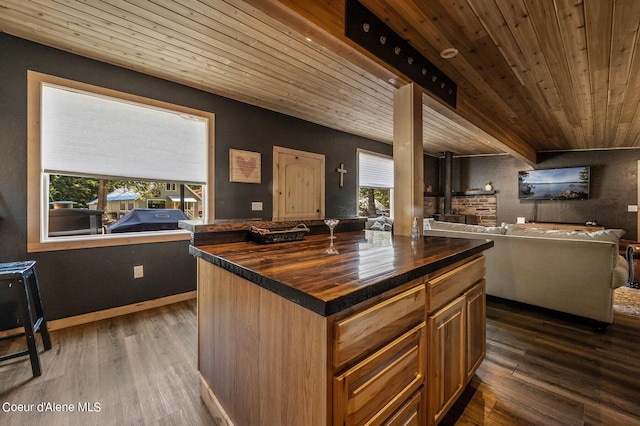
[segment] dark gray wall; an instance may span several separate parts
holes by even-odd
[[[637,205],[637,172],[640,149],[622,150],[579,151],[548,153],[540,153],[535,169],[545,169],[562,167],[591,166],[591,180],[590,199],[558,201],[548,200],[519,200],[517,172],[521,170],[533,169],[525,163],[509,156],[497,156],[458,158],[454,159],[454,191],[483,187],[487,181],[492,181],[497,192],[497,222],[515,223],[517,217],[525,217],[527,221],[582,223],[594,220],[609,228],[620,228],[626,231],[624,238],[637,240],[637,214],[627,211],[629,205]]]
[[[216,217],[220,219],[270,217],[271,203],[272,149],[274,145],[324,154],[326,158],[326,215],[337,217],[356,215],[356,148],[360,148],[391,155],[391,146],[337,131],[159,79],[53,49],[0,33],[0,262],[31,258],[38,261],[37,268],[48,318],[55,319],[195,290],[195,261],[188,253],[188,242],[149,244],[40,253],[26,253],[26,110],[26,72],[33,70],[182,105],[214,112],[216,116]],[[493,181],[498,195],[498,221],[513,222],[518,215],[531,218],[537,207],[537,220],[575,222],[597,220],[606,226],[626,229],[628,238],[636,239],[635,214],[626,212],[627,205],[636,204],[637,161],[640,157],[638,150],[541,154],[539,168],[588,165],[592,167],[592,200],[551,202],[553,201],[520,202],[517,197],[517,171],[527,168],[525,164],[508,156],[461,158],[454,160],[454,191],[483,186],[489,180]],[[262,184],[229,183],[228,148],[262,152]],[[438,190],[440,167],[438,158],[425,156],[425,183]],[[334,171],[343,162],[347,170],[343,188],[338,188],[339,174]],[[145,265],[145,278],[133,280],[133,265]],[[263,201],[263,214],[251,212],[251,201]]]
[[[325,216],[330,217],[352,217],[357,215],[357,204],[355,200],[357,183],[356,162],[356,149],[360,148],[392,156],[392,146],[330,129],[308,122],[240,103],[226,101],[230,104],[216,110],[216,219],[245,218],[271,218],[273,209],[272,197],[273,145],[317,153],[325,155]],[[260,152],[262,163],[261,184],[229,183],[229,148]],[[339,174],[336,170],[342,162],[347,172],[344,176],[344,187],[339,187]],[[263,201],[263,212],[251,212],[251,201]]]
[[[326,154],[326,216],[352,216],[356,214],[356,147],[391,155],[391,146],[340,132],[180,85],[50,48],[0,33],[0,262],[28,259],[36,260],[42,294],[48,319],[56,319],[185,292],[196,289],[195,260],[189,255],[187,242],[163,243],[37,253],[26,253],[26,188],[27,70],[32,70],[177,104],[214,112],[216,116],[216,178],[215,189],[216,217],[222,219],[260,216],[270,217],[271,213],[256,214],[251,211],[251,201],[263,201],[265,212],[271,212],[272,145]],[[262,181],[261,185],[229,183],[228,164],[229,148],[262,152]],[[343,162],[347,170],[343,188],[339,188],[336,168]],[[133,280],[133,265],[144,264],[144,278]]]
[[[436,192],[440,191],[439,184],[440,186],[440,159],[432,156],[425,155],[424,158],[424,179],[425,191],[427,186],[431,186],[431,191]]]

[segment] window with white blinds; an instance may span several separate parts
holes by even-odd
[[[359,175],[359,188],[393,189],[394,185],[394,169],[393,158],[381,155],[360,151],[358,153]]]
[[[27,248],[29,252],[134,244],[188,239],[188,232],[181,230],[129,233],[123,236],[108,234],[108,228],[121,212],[107,194],[102,217],[102,232],[95,230],[92,221],[89,232],[82,226],[62,230],[50,232],[53,216],[58,228],[60,215],[50,214],[51,206],[80,204],[84,210],[95,209],[98,196],[96,187],[98,180],[102,189],[103,182],[140,184],[144,188],[138,208],[145,208],[144,201],[155,196],[156,189],[165,182],[201,188],[201,200],[196,211],[203,220],[213,219],[213,176],[214,140],[214,114],[209,112],[104,88],[36,72],[28,71],[28,111]],[[84,184],[78,192],[71,191],[69,186],[60,186],[60,175],[80,179]],[[54,198],[54,192],[58,197],[67,193],[83,198],[81,203],[76,203],[74,199]]]
[[[45,173],[65,174],[109,178],[129,178],[180,182],[205,185],[207,177],[207,163],[208,119],[152,106],[47,84],[43,84],[41,95],[41,136],[42,166]]]

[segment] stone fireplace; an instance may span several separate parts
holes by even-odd
[[[467,195],[454,193],[451,198],[451,211],[448,215],[473,215],[477,224],[485,226],[497,226],[497,198],[495,194],[471,194]],[[424,198],[424,217],[433,217],[437,215],[443,215],[444,207],[444,196],[440,195],[426,195]],[[466,223],[470,223],[475,221],[464,218]],[[455,220],[446,220],[450,222]]]

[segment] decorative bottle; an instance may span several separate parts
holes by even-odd
[[[414,239],[418,239],[419,237],[419,231],[417,221],[418,218],[414,216],[411,229],[411,238]]]

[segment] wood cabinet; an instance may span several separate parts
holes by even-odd
[[[465,297],[461,296],[429,317],[429,370],[428,383],[429,391],[428,395],[429,403],[429,424],[436,424],[448,410],[462,392],[466,381],[465,340]]]
[[[484,255],[468,261],[464,262],[433,277],[428,277],[427,296],[427,312],[432,313],[449,303],[469,289],[470,287],[484,278],[486,268]]]
[[[425,422],[424,406],[426,399],[425,395],[426,393],[424,386],[420,391],[416,392],[399,410],[383,423],[384,426],[424,426]]]
[[[337,316],[334,321],[334,334],[333,341],[334,347],[333,366],[337,370],[366,356],[399,336],[425,320],[425,284],[420,284],[399,294],[369,307],[344,316]]]
[[[324,317],[205,260],[198,259],[198,298],[199,368],[201,375],[201,397],[220,425],[276,424],[333,425],[432,425],[438,423],[463,390],[485,355],[484,255],[476,255],[413,280],[332,315]]]
[[[425,285],[418,280],[419,284],[397,295],[345,316],[338,316],[334,322],[334,390],[333,425],[364,425],[399,424],[400,418],[409,418],[424,423],[424,409],[413,408],[410,403],[423,388],[426,374],[426,322]]]
[[[465,342],[466,346],[466,384],[470,381],[473,375],[484,359],[486,354],[486,302],[485,281],[484,279],[465,293],[466,311],[466,338]]]
[[[425,344],[425,323],[423,322],[410,331],[334,378],[334,425],[380,425],[392,417],[397,410],[405,405],[417,390],[422,388],[426,371],[425,364],[426,359]]]
[[[485,268],[485,257],[479,257],[428,281],[429,294],[433,295],[428,321],[428,372],[427,376],[428,396],[428,425],[437,425],[463,391],[484,358],[486,351],[485,311],[486,307],[484,274]],[[443,293],[436,290],[444,285],[448,297],[442,297]]]
[[[416,281],[423,283],[389,299],[337,320],[334,325],[334,365],[336,369],[351,365],[345,372],[334,378],[334,425],[385,424],[399,418],[420,419],[418,424],[436,425],[459,397],[484,358],[486,351],[485,310],[485,256],[479,256],[471,260],[466,260]],[[427,396],[420,410],[414,412],[415,417],[406,416],[406,410],[401,409],[413,399],[414,392],[420,387],[426,373],[425,387]],[[417,323],[425,312],[429,313],[426,321],[381,349],[376,349],[393,336]],[[354,359],[361,359],[363,354],[370,356],[354,364]],[[420,334],[426,334],[426,339],[421,339]]]

